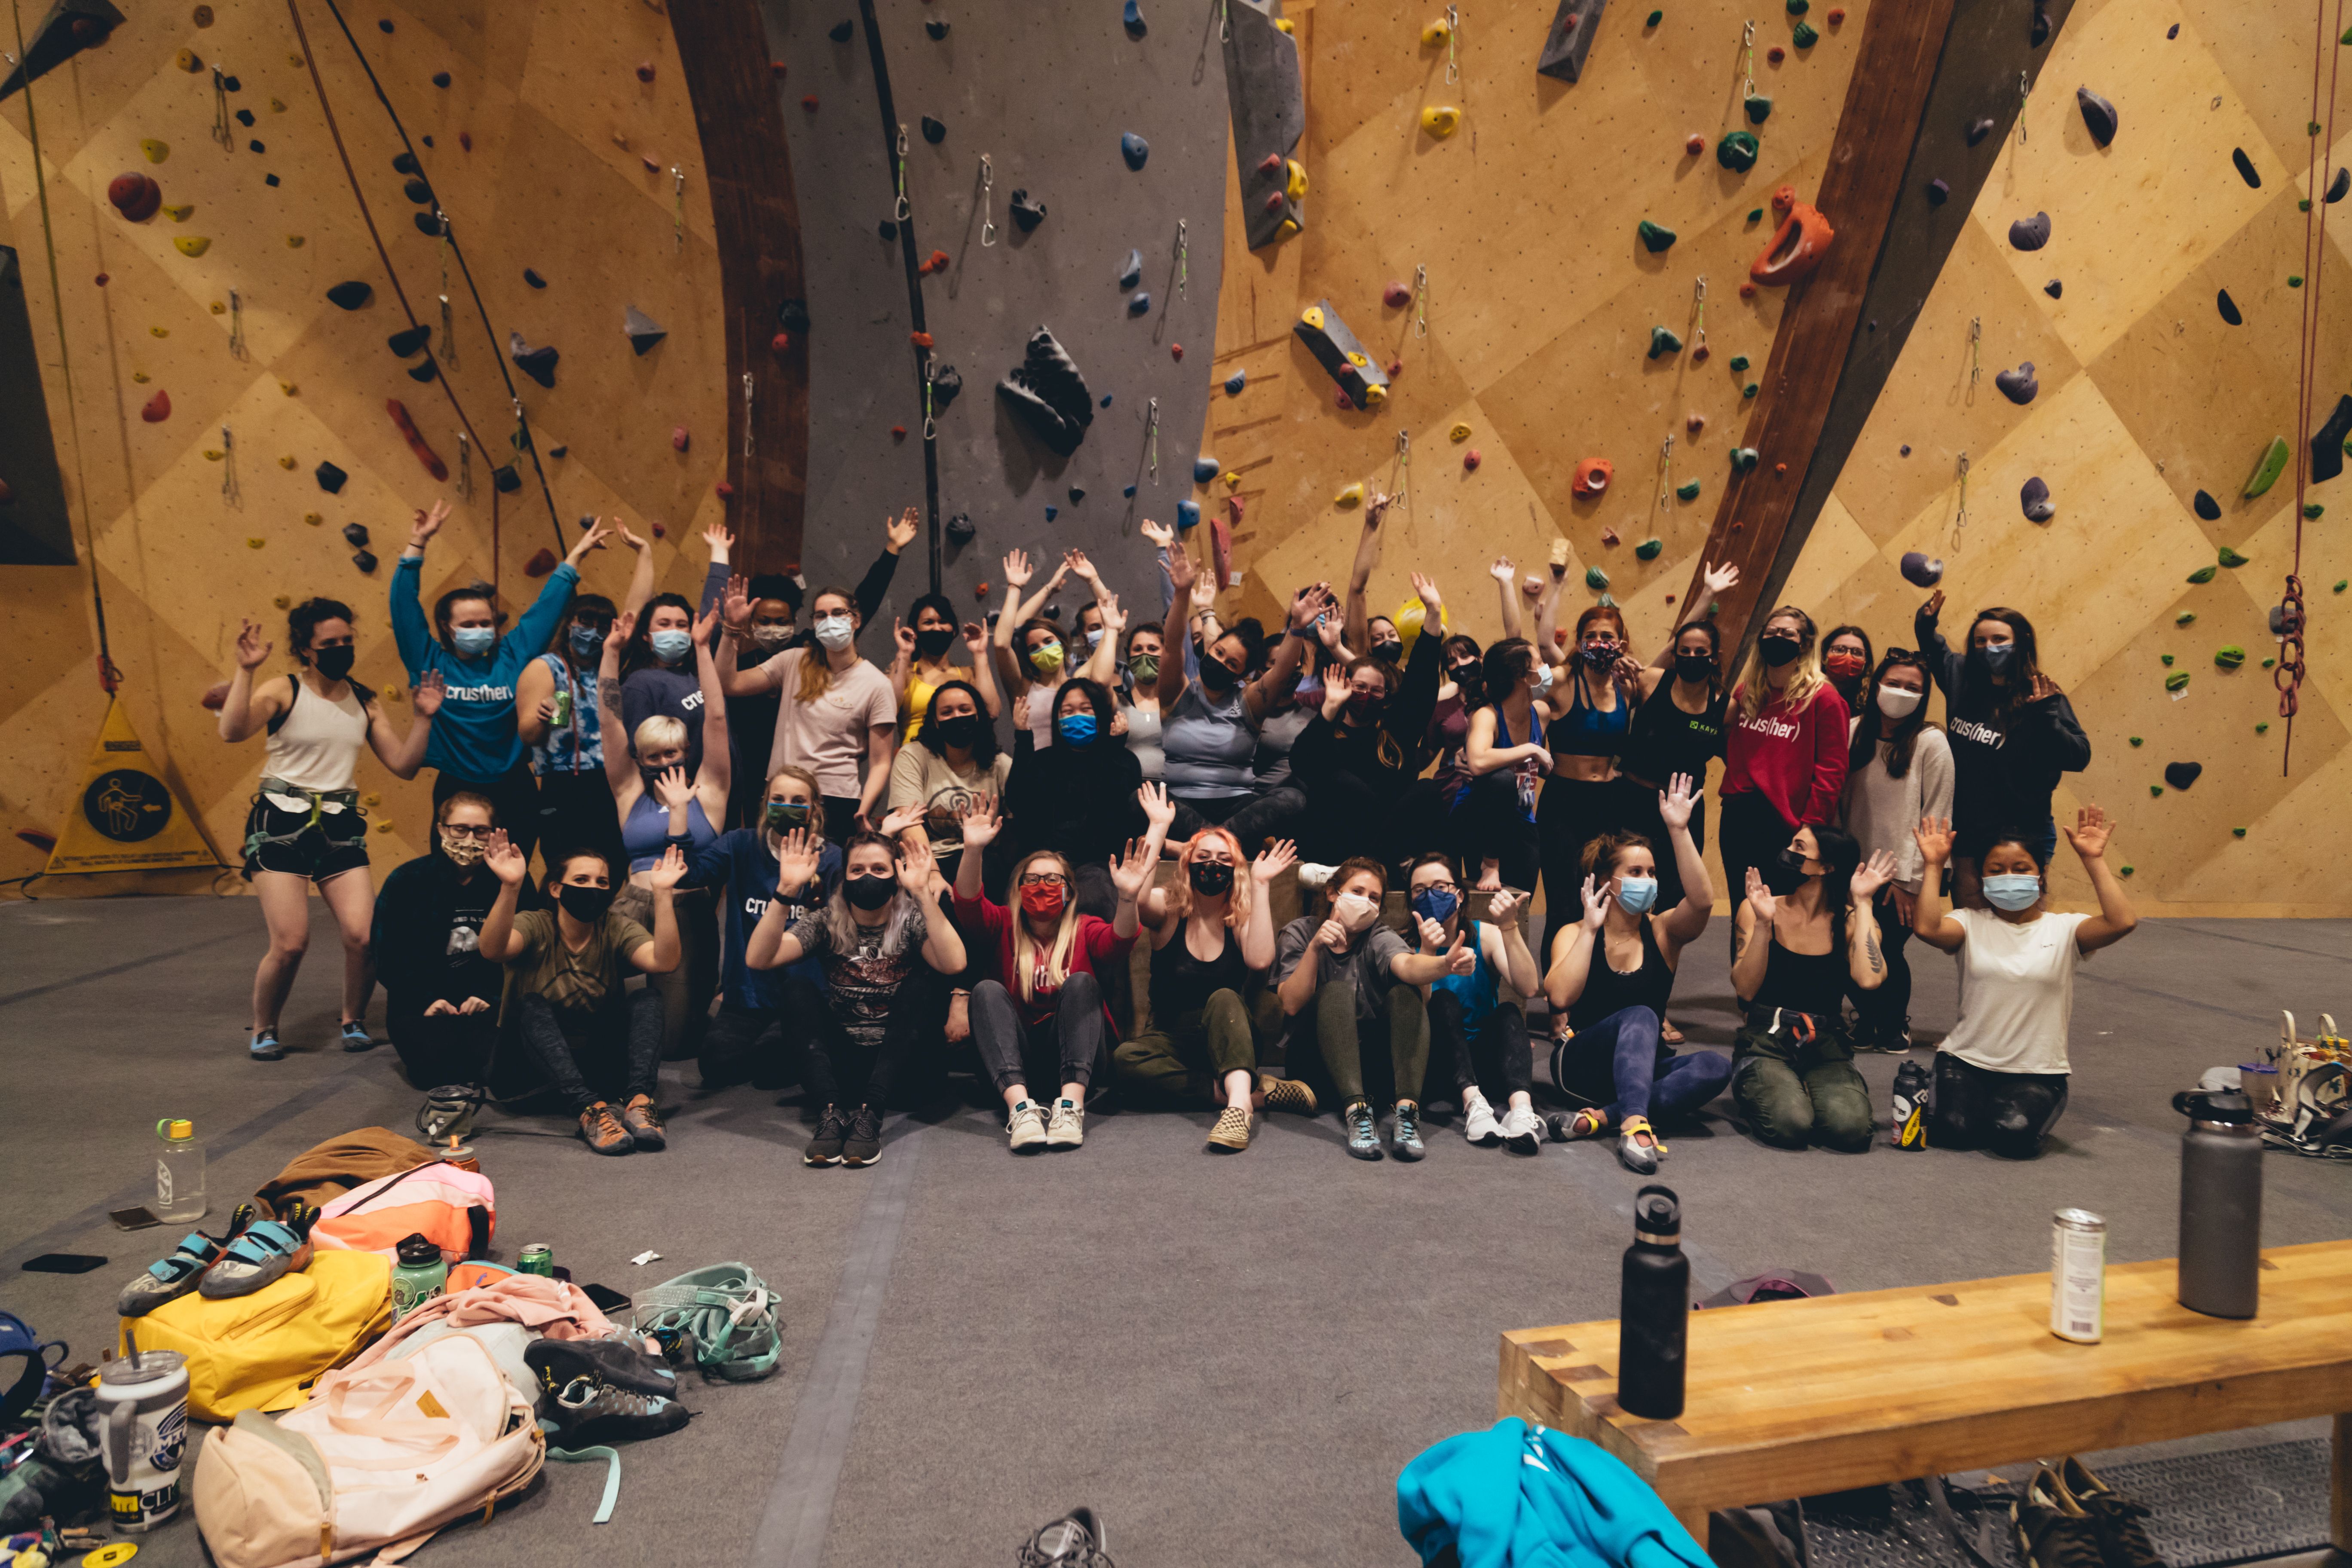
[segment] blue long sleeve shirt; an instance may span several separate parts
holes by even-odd
[[[782,982],[793,976],[807,978],[824,989],[822,961],[807,956],[795,964],[770,970],[752,969],[745,963],[748,939],[771,900],[777,897],[778,868],[776,855],[761,828],[747,827],[730,830],[690,858],[689,869],[681,888],[727,887],[720,987],[730,1003],[755,1011],[781,1006]],[[842,878],[843,855],[839,847],[828,843],[821,852],[817,877],[792,903],[797,910],[816,907],[827,900]]]
[[[559,563],[532,604],[488,655],[465,659],[434,638],[420,596],[422,557],[403,557],[396,564],[390,589],[390,616],[398,652],[413,685],[429,670],[439,670],[446,684],[445,701],[432,726],[425,764],[446,773],[471,781],[490,782],[500,778],[520,762],[525,752],[517,732],[515,707],[517,683],[522,668],[545,649],[578,582],[578,574],[570,563]]]

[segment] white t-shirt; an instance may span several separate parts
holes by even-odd
[[[856,798],[861,793],[861,763],[867,755],[873,726],[896,726],[898,703],[888,678],[870,662],[861,658],[845,669],[834,671],[826,688],[813,703],[798,701],[803,662],[812,655],[807,648],[793,648],[777,657],[765,667],[775,673],[781,700],[768,773],[787,763],[807,768],[817,779],[824,795]]]
[[[2033,921],[2012,924],[1989,910],[1953,910],[1948,917],[1962,925],[1967,937],[1958,955],[1960,977],[1959,1020],[1939,1048],[1979,1068],[2009,1073],[2063,1074],[2069,1071],[2067,1041],[2074,973],[2084,959],[2076,941],[2078,928],[2092,916],[2045,912]]]

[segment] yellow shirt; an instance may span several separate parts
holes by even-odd
[[[919,735],[932,695],[938,686],[924,679],[920,666],[910,667],[901,717],[902,723],[901,744],[910,742]],[[947,666],[943,679],[971,681],[974,674],[971,669]]]

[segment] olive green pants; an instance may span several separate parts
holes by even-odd
[[[1777,1030],[1772,1009],[1749,1013],[1748,1024],[1736,1036],[1731,1089],[1734,1100],[1759,1141],[1774,1147],[1801,1149],[1812,1142],[1846,1152],[1869,1150],[1874,1130],[1867,1084],[1852,1064],[1852,1047],[1822,1019],[1813,1039],[1799,1040],[1793,1015],[1782,1015]]]
[[[1416,985],[1391,984],[1381,1003],[1381,1016],[1367,1023],[1357,1016],[1357,993],[1350,980],[1337,979],[1324,984],[1318,992],[1314,1015],[1316,1044],[1339,1107],[1367,1099],[1364,1067],[1364,1050],[1386,1048],[1391,1065],[1393,1099],[1420,1102],[1429,1052],[1429,1030],[1424,1001]]]
[[[1111,1054],[1118,1084],[1146,1100],[1199,1107],[1215,1104],[1214,1092],[1228,1072],[1256,1070],[1256,1051],[1247,1007],[1240,995],[1228,987],[1211,994],[1203,1009],[1154,1023],[1135,1038],[1118,1045]]]

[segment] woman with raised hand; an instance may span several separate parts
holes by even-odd
[[[655,568],[650,542],[616,524],[616,532],[636,557],[631,582],[622,607],[602,594],[575,594],[555,626],[549,649],[524,666],[517,680],[516,715],[519,736],[527,747],[539,788],[538,825],[540,837],[557,846],[594,845],[617,857],[621,851],[614,801],[604,771],[598,685],[602,651],[621,609],[639,614],[654,594]]]
[[[688,868],[676,846],[667,847],[650,873],[654,924],[651,931],[613,910],[612,868],[598,851],[558,851],[546,877],[551,908],[516,912],[528,862],[502,831],[495,831],[485,858],[501,885],[478,937],[482,958],[508,964],[520,1037],[556,1092],[577,1117],[580,1136],[593,1152],[611,1156],[667,1147],[656,1103],[662,1020],[661,995],[650,986],[628,993],[625,980],[634,973],[658,976],[679,963],[679,939],[671,894]],[[585,1080],[582,1061],[625,1060],[624,1103],[619,1112]]]
[[[1555,1014],[1565,1013],[1574,1035],[1553,1047],[1550,1065],[1555,1086],[1586,1104],[1547,1120],[1554,1139],[1564,1142],[1616,1132],[1619,1162],[1636,1173],[1651,1173],[1668,1152],[1656,1124],[1693,1113],[1720,1092],[1732,1075],[1732,1060],[1714,1051],[1676,1052],[1664,1040],[1663,1025],[1680,956],[1710,919],[1713,894],[1708,873],[1688,826],[1697,805],[1696,780],[1677,773],[1659,795],[1655,812],[1664,826],[1681,894],[1670,907],[1658,904],[1665,880],[1655,847],[1645,837],[1628,832],[1603,836],[1587,847],[1582,920],[1558,934],[1545,988]]]
[[[1149,783],[1165,783],[1166,760],[1162,742],[1162,715],[1158,694],[1159,671],[1164,654],[1163,624],[1139,620],[1129,626],[1123,639],[1124,679],[1114,689],[1126,731],[1127,747],[1137,761],[1141,777]]]
[[[1444,838],[1444,824],[1432,816],[1414,816],[1405,804],[1425,761],[1423,745],[1439,684],[1440,638],[1429,634],[1417,640],[1401,676],[1393,663],[1370,656],[1349,660],[1342,671],[1326,668],[1323,709],[1301,734],[1292,751],[1293,773],[1307,797],[1308,810],[1298,826],[1302,850],[1314,863],[1302,867],[1302,877],[1321,880],[1333,861],[1353,855],[1370,856],[1386,868]],[[1424,608],[1423,625],[1433,628],[1442,622],[1442,601],[1435,581],[1416,572],[1410,579]]]
[[[1055,746],[1035,750],[1024,731],[1016,732],[1014,758],[1006,780],[1003,804],[1016,856],[1044,849],[1056,850],[1070,863],[1079,911],[1107,920],[1116,912],[1116,893],[1108,868],[1124,845],[1146,826],[1136,802],[1141,774],[1133,756],[1108,736],[1117,713],[1111,697],[1100,684],[1080,678],[1064,682],[1046,701],[1058,734]]]
[[[1621,773],[1632,786],[1639,811],[1629,826],[1656,844],[1666,840],[1666,827],[1654,808],[1654,800],[1676,774],[1688,775],[1693,786],[1694,805],[1689,826],[1692,841],[1703,851],[1706,846],[1706,789],[1709,763],[1724,756],[1728,688],[1723,668],[1720,628],[1714,617],[1717,596],[1738,584],[1738,568],[1728,565],[1702,568],[1703,598],[1694,595],[1672,637],[1640,675],[1640,697],[1620,759]],[[1683,898],[1676,858],[1670,855],[1658,868],[1660,909],[1672,910]],[[1666,1039],[1678,1039],[1669,1027]]]
[[[914,740],[900,749],[893,760],[887,805],[893,816],[912,813],[918,822],[902,831],[923,834],[943,877],[954,879],[963,854],[962,819],[975,799],[1002,796],[1012,767],[1012,759],[1000,752],[993,725],[985,715],[983,696],[973,682],[950,678],[926,692],[929,716]]]
[[[1485,699],[1472,712],[1449,803],[1466,850],[1465,865],[1476,867],[1476,889],[1492,891],[1508,887],[1532,892],[1540,871],[1538,803],[1542,783],[1554,763],[1545,741],[1545,721],[1550,716],[1543,696],[1553,687],[1554,669],[1526,639],[1506,637],[1486,648],[1477,686]]]
[[[1545,1128],[1532,1107],[1530,1050],[1522,1005],[1540,984],[1539,969],[1521,930],[1528,894],[1523,889],[1502,889],[1488,900],[1486,921],[1469,922],[1469,941],[1463,942],[1465,892],[1454,862],[1441,850],[1418,855],[1408,871],[1410,905],[1420,953],[1445,955],[1449,969],[1424,988],[1433,1055],[1450,1079],[1464,1116],[1464,1135],[1475,1147],[1506,1146],[1517,1154],[1538,1153]],[[1505,980],[1517,1000],[1505,999],[1499,989]]]
[[[914,1054],[919,1032],[937,1010],[926,1005],[919,967],[951,976],[966,967],[966,947],[953,922],[940,914],[930,889],[936,871],[925,845],[911,837],[896,846],[877,833],[857,832],[845,847],[841,884],[822,907],[793,912],[795,898],[818,874],[823,840],[797,829],[783,836],[778,848],[778,889],[746,945],[746,964],[758,970],[789,967],[810,956],[821,962],[826,983],[823,991],[803,979],[787,983],[787,1052],[803,1061],[803,1082],[810,1104],[823,1108],[803,1160],[809,1166],[868,1166],[879,1159],[881,1121],[896,1075]]]
[[[633,631],[622,635],[620,702],[623,722],[614,732],[634,735],[648,717],[666,716],[682,722],[688,737],[684,765],[690,774],[701,764],[706,698],[695,650],[698,641],[708,643],[708,635],[697,636],[697,621],[716,625],[715,614],[729,584],[732,533],[715,524],[702,533],[709,558],[698,605],[675,592],[654,595],[635,619]]]
[[[847,590],[822,587],[812,596],[814,646],[792,647],[748,671],[739,668],[736,645],[749,637],[751,607],[743,584],[730,582],[723,603],[730,646],[720,651],[719,670],[724,695],[730,698],[776,691],[781,699],[768,772],[793,764],[809,769],[824,790],[824,836],[838,845],[862,826],[878,821],[897,742],[897,699],[887,677],[856,652],[856,640],[864,615]]]
[[[355,774],[360,752],[370,748],[396,778],[413,779],[428,754],[445,695],[440,673],[425,670],[412,691],[413,721],[405,736],[395,731],[376,693],[349,678],[355,660],[354,612],[339,601],[316,596],[291,608],[287,635],[299,668],[283,682],[256,682],[256,672],[272,652],[258,623],[242,621],[235,648],[236,668],[219,710],[218,733],[232,745],[266,731],[265,763],[247,823],[244,875],[255,887],[269,940],[253,987],[249,1059],[274,1062],[286,1054],[277,1030],[309,942],[308,889],[315,883],[341,929],[344,954],[341,1042],[345,1051],[365,1051],[375,1044],[363,1020],[374,982],[369,955],[374,894]]]
[[[1747,897],[1736,912],[1732,984],[1746,1010],[1746,1022],[1734,1041],[1733,1097],[1759,1141],[1776,1147],[1800,1149],[1813,1142],[1845,1152],[1869,1149],[1874,1126],[1867,1086],[1852,1064],[1852,1047],[1841,1032],[1841,1004],[1848,984],[1867,991],[1883,984],[1886,966],[1870,902],[1895,874],[1895,859],[1882,851],[1864,861],[1858,845],[1843,829],[1826,824],[1806,824],[1779,851],[1770,880],[1757,866],[1747,868]]]
[[[1937,626],[1946,597],[1939,588],[1915,616],[1915,634],[1946,698],[1947,731],[1954,759],[1953,902],[1968,908],[1987,908],[1979,882],[1990,833],[2013,829],[2028,831],[2038,863],[2046,866],[2055,855],[2057,834],[2051,801],[2063,773],[2085,770],[2092,757],[2088,739],[2062,689],[2039,668],[2037,637],[2031,622],[2017,610],[1996,606],[1979,611],[1969,627],[1965,652],[1950,648]]]
[[[538,837],[537,789],[517,726],[517,686],[523,668],[544,651],[579,579],[578,563],[614,533],[600,523],[583,531],[508,636],[498,629],[505,618],[485,584],[449,589],[436,599],[429,624],[419,599],[425,549],[445,522],[450,507],[443,500],[415,513],[410,540],[395,566],[389,593],[391,621],[401,659],[414,686],[436,670],[446,685],[446,703],[427,747],[424,765],[435,768],[434,805],[463,789],[490,798],[511,839],[527,858]]]
[[[2034,1158],[2066,1106],[2071,1072],[2068,1047],[2074,976],[2082,962],[2132,932],[2137,919],[2105,854],[2113,831],[2113,820],[2095,804],[2083,807],[2066,833],[2100,903],[2097,915],[2061,914],[2048,909],[2048,862],[2040,857],[2033,828],[1988,834],[1981,859],[1982,890],[1990,910],[1945,909],[1939,891],[1941,869],[1955,849],[1951,823],[1937,817],[1921,821],[1916,837],[1926,869],[1914,908],[1914,929],[1922,941],[1960,957],[1959,1019],[1937,1048],[1928,1124],[1928,1142],[1942,1148],[1984,1148],[2009,1158]]]
[[[1725,772],[1717,790],[1721,809],[1717,848],[1728,884],[1733,890],[1746,888],[1749,869],[1759,868],[1776,893],[1792,889],[1796,880],[1780,858],[1792,836],[1805,826],[1832,825],[1841,819],[1847,760],[1849,716],[1843,700],[1828,682],[1816,658],[1816,628],[1809,614],[1786,605],[1768,616],[1728,707]]]
[[[951,681],[966,682],[978,696],[990,723],[1002,712],[1002,700],[997,690],[992,660],[987,657],[987,629],[975,622],[959,631],[952,602],[942,594],[928,593],[913,601],[912,626],[894,621],[896,655],[888,675],[899,701],[902,745],[912,742],[921,734],[933,692]],[[952,663],[960,639],[970,663]]]
[[[1545,696],[1549,713],[1544,738],[1552,757],[1537,810],[1540,857],[1547,906],[1547,945],[1563,927],[1581,918],[1582,849],[1601,834],[1626,829],[1641,811],[1641,802],[1618,772],[1617,756],[1625,749],[1639,693],[1639,670],[1628,656],[1628,635],[1622,615],[1612,604],[1595,604],[1580,613],[1555,684]],[[1539,614],[1538,648],[1544,648],[1550,632],[1555,595],[1548,592]]]
[[[1000,563],[1008,602],[994,620],[992,641],[1000,680],[1013,703],[1016,728],[1027,727],[1034,745],[1045,750],[1054,744],[1052,715],[1046,711],[1055,687],[1078,674],[1084,657],[1073,655],[1059,622],[1040,614],[1082,558],[1079,552],[1066,551],[1061,563],[1034,595],[1024,597],[1022,592],[1034,577],[1034,567],[1025,552],[1015,548]]]
[[[1908,1012],[1913,979],[1903,952],[1912,933],[1913,910],[1927,871],[1916,843],[1916,826],[1926,818],[1949,819],[1954,789],[1953,757],[1943,731],[1927,721],[1925,701],[1932,674],[1926,656],[1891,648],[1872,677],[1854,721],[1844,796],[1843,824],[1867,855],[1883,850],[1895,858],[1896,872],[1874,906],[1888,971],[1878,988],[1851,992],[1860,1022],[1856,1048],[1902,1054],[1911,1049]]]

